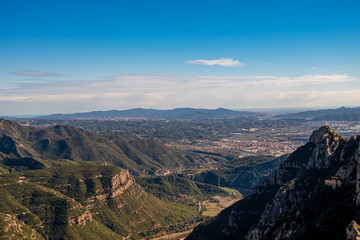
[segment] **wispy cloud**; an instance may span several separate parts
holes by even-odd
[[[260,89],[265,87],[269,88],[284,87],[289,87],[308,86],[325,84],[342,83],[347,82],[353,79],[346,74],[338,74],[328,75],[314,74],[312,75],[306,75],[294,77],[282,76],[199,76],[198,78],[206,79],[210,79],[220,81],[227,81],[234,87],[259,87]]]
[[[313,67],[311,67],[311,70],[321,70],[321,67],[317,66]]]
[[[18,72],[13,72],[12,74],[20,76],[35,77],[60,77],[64,75],[60,74],[51,72],[40,71],[34,70],[23,70]]]
[[[170,108],[187,106],[208,108],[225,107],[231,108],[278,107],[310,107],[315,105],[322,106],[351,105],[355,102],[360,102],[360,87],[356,79],[344,74],[322,75],[316,74],[291,77],[287,76],[194,76],[188,77],[165,74],[154,74],[150,75],[118,75],[109,77],[104,80],[92,81],[60,81],[29,83],[21,85],[17,88],[0,90],[0,103],[2,114],[13,114],[4,111],[18,111],[14,114],[31,114],[42,112],[73,112],[110,109],[124,109],[138,107]]]
[[[215,65],[227,67],[244,67],[245,65],[245,63],[243,63],[237,60],[235,60],[231,58],[219,58],[221,59],[209,60],[202,59],[194,60],[190,60],[186,62],[188,63],[204,65],[213,66]]]

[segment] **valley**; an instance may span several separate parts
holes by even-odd
[[[129,0],[92,1],[4,0],[0,7],[0,240],[360,240],[360,38],[360,1],[240,1],[200,0],[163,1]]]
[[[332,120],[326,121],[315,121],[303,119],[278,119],[268,116],[269,117],[255,118],[221,119],[183,120],[176,119],[168,120],[139,120],[135,119],[129,120],[125,119],[121,120],[117,119],[69,119],[65,120],[43,119],[18,119],[17,122],[24,126],[31,126],[43,128],[58,125],[67,125],[82,128],[86,130],[104,133],[111,133],[119,135],[134,135],[144,139],[155,139],[159,140],[168,146],[187,151],[205,151],[231,155],[241,157],[255,155],[270,155],[279,156],[293,151],[300,146],[307,142],[309,135],[315,130],[324,125],[330,125],[338,132],[342,135],[348,138],[358,133],[360,129],[360,121],[336,121]]]
[[[168,174],[197,166],[216,160],[212,157],[202,156],[195,153],[185,154],[170,148],[157,141],[128,135],[124,136],[91,132],[70,126],[59,125],[45,128],[24,127],[14,122],[0,119],[0,178],[2,198],[0,206],[1,224],[5,236],[22,236],[26,237],[38,235],[38,239],[85,239],[140,239],[187,231],[206,218],[207,203],[219,206],[218,212],[226,206],[222,203],[213,199],[221,198],[228,202],[234,202],[242,199],[242,195],[236,190],[193,181],[186,177]],[[16,226],[13,230],[12,225]]]
[[[359,192],[358,187],[359,181],[358,177],[359,165],[359,136],[348,139],[341,136],[326,125],[313,132],[310,137],[308,142],[289,155],[285,161],[281,163],[276,173],[266,180],[242,200],[229,207],[213,218],[200,224],[186,239],[190,240],[209,239],[248,239],[252,240],[267,239],[355,239],[359,237],[358,231],[359,211]]]
[[[195,228],[196,235],[203,225],[223,218],[228,210],[240,204],[248,207],[247,202],[261,186],[274,176],[284,163],[288,162],[300,147],[307,143],[310,135],[320,126],[330,122],[293,119],[246,118],[246,119],[156,120],[86,120],[72,119],[60,120],[38,119],[19,119],[15,122],[2,119],[0,123],[0,180],[3,198],[0,211],[2,215],[0,227],[6,230],[6,235],[35,236],[40,239],[58,239],[63,235],[67,239],[99,238],[106,239],[178,239],[186,237]],[[359,132],[360,122],[331,121],[333,128],[347,138]],[[265,200],[275,194],[275,187],[261,200]],[[18,226],[19,231],[10,227],[11,224]],[[56,209],[54,204],[60,204],[61,209]],[[44,210],[38,209],[39,204]],[[61,216],[62,221],[57,220]]]

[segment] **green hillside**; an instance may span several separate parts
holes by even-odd
[[[216,169],[212,170],[204,171],[195,174],[191,177],[198,182],[200,182],[217,186],[232,188],[239,190],[241,193],[246,194],[250,193],[253,188],[261,184],[265,179],[270,177],[277,169],[280,164],[287,158],[287,155],[279,157],[272,156],[266,155],[261,155],[257,156],[252,156],[234,159],[222,162],[218,164]]]
[[[91,132],[78,128],[59,125],[42,129],[28,128],[7,120],[0,119],[0,150],[1,172],[6,172],[15,170],[36,169],[57,164],[47,160],[53,160],[61,162],[67,161],[80,162],[91,162],[102,163],[104,162],[128,169],[131,173],[136,175],[147,174],[154,174],[160,171],[165,171],[184,168],[197,165],[202,162],[206,162],[207,159],[194,156],[194,154],[183,154],[167,147],[163,144],[157,141],[151,139],[147,140],[143,140],[133,136],[127,136],[105,135]],[[25,164],[24,166],[19,165],[21,162]]]
[[[87,165],[72,165],[47,169],[19,172],[1,175],[0,180],[1,187],[0,224],[2,234],[7,237],[14,233],[22,237],[37,236],[47,239],[121,239],[125,237],[136,239],[151,236],[161,232],[172,231],[184,228],[202,219],[197,210],[185,205],[165,202],[144,191],[125,170],[112,166]],[[15,225],[16,229],[10,227]]]
[[[193,181],[187,178],[180,177],[169,175],[171,176],[141,177],[136,178],[137,183],[141,185],[147,192],[161,199],[163,199],[178,202],[187,201],[191,201],[195,206],[199,202],[210,198],[215,195],[225,197],[242,198],[242,195],[237,191],[233,189],[228,189]]]

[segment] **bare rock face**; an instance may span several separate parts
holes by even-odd
[[[266,238],[266,234],[281,215],[291,210],[295,205],[299,203],[309,195],[313,191],[316,186],[318,181],[321,181],[321,174],[318,178],[305,173],[311,169],[316,169],[310,171],[319,171],[323,169],[329,169],[342,159],[336,158],[335,153],[341,149],[345,144],[347,140],[335,133],[329,126],[325,126],[317,130],[310,136],[309,143],[295,151],[279,168],[277,172],[267,184],[276,186],[279,185],[279,189],[275,195],[267,205],[261,215],[256,227],[251,230],[247,235],[247,239],[253,240]],[[286,227],[278,232],[274,237],[280,239],[290,236],[296,229]],[[325,182],[333,187],[341,186],[341,182],[337,176]],[[344,168],[342,172],[338,174],[344,177],[349,175],[348,171]]]
[[[313,132],[313,133],[310,137],[309,142],[315,144],[315,148],[312,155],[310,157],[309,162],[307,167],[308,169],[312,168],[316,168],[320,169],[325,168],[330,168],[333,158],[331,157],[339,146],[345,141],[345,139],[332,130],[329,126],[323,126],[318,130]]]
[[[127,189],[135,183],[135,181],[130,175],[128,171],[129,170],[121,170],[123,171],[119,173],[112,177],[110,184],[108,187],[110,189],[106,189],[109,193],[95,196],[97,199],[102,200],[114,198],[119,195],[124,193]]]
[[[99,189],[98,192],[100,193],[104,193],[106,194],[97,195],[89,199],[88,198],[88,202],[92,202],[95,198],[99,200],[103,200],[104,201],[113,198],[122,194],[136,182],[129,174],[128,170],[123,169],[115,175],[110,179],[109,183],[104,186],[103,185],[104,189]],[[80,216],[72,217],[68,219],[68,224],[71,225],[75,224],[84,226],[87,222],[93,220],[91,213],[86,209]],[[70,210],[80,209],[84,207],[82,204],[78,203],[73,206]],[[101,178],[105,176],[99,175],[94,178]],[[91,204],[86,207],[90,208]]]
[[[325,180],[324,183],[325,185],[330,186],[333,190],[337,190],[336,189],[341,187],[342,186],[342,182],[338,177],[334,176],[330,178]]]
[[[324,126],[312,134],[309,141],[313,146],[305,171],[297,161],[286,162],[280,167],[275,180],[271,182],[282,185],[271,202],[267,205],[258,222],[256,227],[249,231],[247,235],[247,239],[267,239],[271,236],[272,239],[286,239],[298,230],[301,226],[297,220],[290,222],[286,222],[279,226],[278,219],[281,215],[288,212],[297,204],[318,190],[318,183],[312,185],[307,183],[305,175],[300,173],[310,171],[313,176],[317,171],[322,172],[331,172],[331,169],[337,169],[336,173],[332,176],[323,180],[324,185],[330,186],[335,191],[341,188],[345,185],[351,185],[356,187],[355,195],[353,199],[358,207],[360,207],[360,137],[353,137],[348,141],[336,133],[329,126]],[[347,229],[348,239],[360,239],[360,227],[353,221]],[[287,179],[281,174],[288,174],[295,169],[299,170],[297,177],[292,180],[284,183],[278,179]],[[321,174],[318,178],[307,177],[321,183]]]
[[[360,226],[354,221],[352,221],[348,226],[346,229],[347,239],[348,240],[360,240]]]
[[[109,196],[109,198],[114,198],[119,195],[124,193],[125,189],[126,190],[135,183],[135,180],[131,177],[130,176],[128,171],[124,169],[124,173],[118,174],[113,177],[112,182],[112,191]]]
[[[346,228],[349,218],[356,219],[360,206],[360,136],[353,137],[348,140],[340,136],[327,125],[312,133],[308,143],[294,151],[279,168],[275,175],[260,186],[254,189],[252,193],[233,207],[229,215],[225,212],[220,218],[228,220],[227,225],[219,225],[218,237],[221,230],[224,234],[222,238],[213,239],[247,239],[251,240],[270,239],[280,240],[298,236],[302,234],[307,234],[307,230],[313,231],[308,224],[314,219],[314,227],[327,233],[324,229],[331,230],[333,224],[338,224],[332,229],[334,233],[340,233],[336,227],[341,227],[345,236],[345,227],[348,239],[360,240],[360,226],[354,221]],[[188,239],[205,239],[201,236],[207,233],[199,227]],[[329,220],[330,225],[322,226],[317,224],[323,223],[325,218]],[[216,227],[214,223],[204,230],[209,231]],[[317,208],[325,209],[327,213],[318,212]],[[316,216],[310,214],[321,214]]]
[[[79,225],[85,226],[87,224],[85,223],[93,220],[91,213],[87,210],[83,213],[83,214],[77,217],[69,218],[68,223],[70,225],[76,224]]]

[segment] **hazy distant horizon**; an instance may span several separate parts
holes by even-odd
[[[306,107],[300,108],[302,107],[296,108],[267,108],[245,109],[247,108],[241,109],[234,109],[223,107],[219,108],[223,108],[236,111],[246,111],[258,113],[292,113],[306,111],[311,110],[315,110],[336,109],[342,107],[353,108],[359,106],[336,106],[334,107],[324,107],[304,108]],[[177,108],[159,109],[161,108],[151,108],[135,107],[137,108],[120,109],[116,109],[94,110],[87,111],[71,112],[53,112],[49,113],[39,114],[33,113],[35,114],[13,115],[8,115],[4,114],[0,115],[0,116],[5,117],[26,118],[38,117],[51,115],[56,114],[70,114],[81,113],[96,112],[100,111],[104,112],[109,111],[121,111],[141,108],[143,109],[164,110],[172,110]],[[199,107],[201,108],[193,108],[194,109],[207,109],[214,110],[218,108],[203,108]],[[177,107],[180,108],[191,108],[193,107]]]
[[[4,1],[1,6],[0,57],[0,115],[18,115],[85,112],[96,110],[127,109],[138,107],[164,109],[188,106],[196,108],[263,109],[320,108],[331,108],[339,106],[352,106],[360,101],[360,18],[358,1],[279,1],[187,1],[114,1],[110,0],[85,2],[32,0]]]

